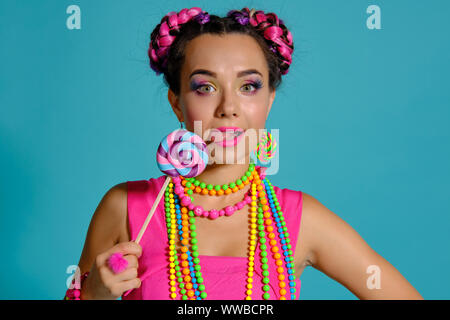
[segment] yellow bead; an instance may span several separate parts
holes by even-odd
[[[255,246],[251,245],[253,246],[250,246],[250,250],[253,251],[255,251]]]
[[[169,199],[169,203],[174,203],[174,199],[172,198],[173,199]]]
[[[246,296],[246,300],[252,300],[250,296]]]
[[[251,235],[250,238],[251,240],[255,240],[256,238],[256,236],[255,235]]]
[[[177,285],[176,284],[176,281],[172,280],[171,282],[170,280],[170,285],[173,286]]]
[[[247,273],[248,277],[253,277],[253,272],[249,271],[251,272],[248,272],[248,275]]]
[[[256,245],[256,241],[252,240],[251,239],[250,244],[251,246],[255,246]]]
[[[176,287],[172,287],[169,289],[173,292],[177,291],[176,290]]]
[[[251,256],[254,256],[255,252],[249,252],[250,257]]]
[[[254,267],[254,262],[249,262],[249,266],[252,267]]]
[[[174,257],[172,256],[170,256],[169,259],[169,261],[173,262],[174,261]]]
[[[249,259],[249,261],[254,261],[254,256],[250,256]]]
[[[256,201],[252,201],[251,204],[253,206],[257,206],[257,205]],[[256,200],[256,199],[255,198],[255,200]]]
[[[173,188],[173,183],[171,182],[169,182],[168,186],[169,184],[169,188]]]
[[[169,266],[171,267],[169,268],[175,268],[175,265],[172,261]]]
[[[250,234],[256,234],[257,233],[256,229],[252,229],[250,232],[252,233]]]
[[[169,197],[170,199],[174,198],[173,194],[171,193],[170,192]]]
[[[254,270],[255,269],[251,266],[249,266],[248,269],[249,272],[253,272]]]
[[[251,295],[252,293],[252,289],[251,291],[250,289],[246,291],[247,296],[248,295]]]
[[[169,280],[175,280],[176,276],[173,274],[171,274],[169,278],[171,279]]]
[[[255,203],[257,199],[257,197],[256,196],[252,196],[251,198]]]
[[[175,299],[177,295],[175,294],[177,293],[171,293],[171,298],[174,299]]]
[[[250,283],[248,283],[247,286],[248,289],[252,289],[252,284]]]
[[[256,223],[257,221],[258,220],[254,217],[251,218],[251,223]]]
[[[170,241],[169,239],[169,244],[172,245],[176,244],[175,243],[175,241],[171,239]]]
[[[256,229],[257,225],[254,223],[252,223],[251,226],[252,229]]]
[[[249,283],[253,283],[253,279],[252,278],[248,278],[247,281]]]

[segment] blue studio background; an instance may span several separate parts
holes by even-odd
[[[280,128],[280,172],[270,178],[274,185],[308,192],[351,225],[371,247],[397,268],[425,299],[449,299],[450,272],[450,172],[449,81],[450,67],[447,17],[450,7],[449,1],[364,0],[328,1],[184,1],[57,0],[25,1],[1,0],[0,6],[0,198],[2,258],[0,273],[0,299],[62,299],[66,289],[67,267],[78,263],[92,214],[106,191],[120,182],[161,176],[155,162],[156,148],[163,136],[179,126],[167,100],[167,88],[149,67],[146,54],[151,31],[167,12],[198,6],[213,14],[225,15],[228,10],[248,7],[276,13],[293,33],[295,49],[291,68],[278,92],[266,128]],[[302,276],[301,299],[357,299],[345,287],[313,268],[306,268]],[[74,4],[81,8],[81,30],[68,30],[66,8]],[[370,30],[365,23],[370,14],[365,11],[369,5],[378,5],[381,11],[381,29]]]

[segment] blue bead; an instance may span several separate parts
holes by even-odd
[[[192,277],[191,282],[193,283],[193,287],[196,288],[198,287],[195,287],[199,285],[197,283],[196,285],[197,279],[194,277]]]
[[[191,275],[191,281],[193,277],[194,278],[195,277],[195,273],[193,270],[193,267],[192,270],[190,270],[194,272],[191,272],[190,277]]]
[[[281,242],[283,244],[287,243],[286,242],[285,239],[282,239]]]
[[[279,236],[280,238],[284,238],[284,234],[280,234]]]
[[[293,272],[292,268],[291,270],[290,268],[288,271],[288,274],[292,274]]]
[[[293,281],[291,281],[290,284],[291,287],[295,287],[295,282]]]
[[[191,256],[188,256],[187,260],[190,261],[193,259]]]
[[[291,268],[291,263],[287,263],[286,266],[287,268]]]
[[[200,293],[197,289],[195,292],[195,295],[199,296],[200,294]]]
[[[293,293],[295,293],[295,289],[294,288],[290,288],[290,292]]]
[[[289,257],[285,257],[284,261],[285,260],[287,262],[291,261],[290,260],[290,258]]]
[[[291,300],[294,300],[295,298],[293,294],[291,294]]]
[[[282,248],[283,250],[287,250],[287,246],[285,245],[283,245]]]
[[[290,280],[294,280],[296,278],[292,275],[291,275],[287,278]]]
[[[202,298],[201,297],[197,297],[196,300],[202,300]]]

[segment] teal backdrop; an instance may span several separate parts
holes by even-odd
[[[67,268],[78,263],[92,214],[106,191],[117,183],[161,176],[155,162],[156,148],[163,136],[179,126],[167,100],[167,89],[161,79],[148,66],[147,49],[151,31],[167,12],[198,6],[213,14],[225,15],[228,10],[248,7],[276,13],[292,31],[295,47],[292,66],[278,91],[266,127],[280,129],[280,171],[270,178],[275,185],[309,193],[352,226],[370,246],[394,265],[426,299],[449,299],[450,272],[450,194],[449,57],[448,24],[449,1],[364,0],[328,1],[184,1],[56,0],[24,1],[2,0],[0,4],[0,199],[2,256],[0,270],[0,299],[62,299],[66,290]],[[303,272],[300,299],[358,299],[349,290],[310,266]],[[76,4],[81,10],[81,29],[68,29],[66,8]],[[381,29],[369,29],[365,23],[372,14],[365,11],[372,4],[381,9]]]

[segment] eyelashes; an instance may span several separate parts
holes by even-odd
[[[190,87],[191,91],[194,91],[200,95],[204,95],[213,92],[212,89],[214,89],[215,90],[213,86],[207,82],[201,81],[202,82],[196,81],[195,80],[191,82]],[[245,90],[244,92],[250,93],[251,94],[255,94],[259,89],[263,87],[263,85],[262,81],[258,79],[259,80],[250,81],[244,84],[241,88],[246,87],[252,87],[255,89],[253,90]],[[198,90],[204,87],[207,88],[211,88],[207,91],[200,91]]]

